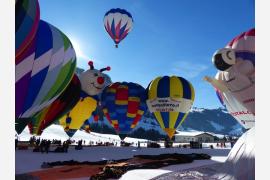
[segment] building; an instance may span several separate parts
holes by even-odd
[[[177,134],[175,134],[175,142],[184,143],[189,143],[190,141],[197,142],[205,143],[208,142],[214,142],[214,135],[210,134],[212,133],[202,132],[197,132],[199,131],[191,132],[187,132],[177,131]]]

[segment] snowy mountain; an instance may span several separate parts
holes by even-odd
[[[189,114],[186,119],[183,123],[178,129],[180,131],[198,131],[211,132],[215,134],[231,135],[235,136],[239,136],[245,132],[245,130],[226,110],[221,108],[216,109],[212,109],[196,108],[196,107],[191,109]],[[166,137],[166,135],[157,122],[154,117],[150,112],[146,112],[138,124],[131,133],[131,137],[142,138],[149,138],[149,137],[153,138],[152,140],[158,139]],[[105,118],[103,121],[99,121],[99,123],[92,123],[92,131],[102,133],[113,133],[114,131]]]
[[[183,131],[200,131],[211,132],[216,134],[233,135],[239,136],[245,132],[245,129],[229,114],[226,110],[221,108],[215,109],[209,109],[199,108],[193,107],[190,111],[186,119],[183,123],[178,129],[178,130]],[[135,131],[139,129],[140,128],[147,130],[153,129],[157,131],[161,134],[164,134],[163,130],[160,127],[158,123],[150,112],[146,112],[137,126],[134,130]]]
[[[212,132],[218,134],[237,135],[241,135],[246,130],[226,111],[227,110],[222,108],[214,109],[195,108],[197,107],[193,108],[192,108],[189,114],[186,119],[183,123],[181,127],[179,127],[179,130],[189,130],[191,129],[199,131],[203,131]]]

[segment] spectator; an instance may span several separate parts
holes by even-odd
[[[35,143],[37,147],[38,145],[39,147],[40,142],[40,138],[38,139],[37,139]]]
[[[51,142],[50,140],[47,140],[44,145],[45,147],[45,152],[48,153],[49,151],[50,146]]]
[[[15,140],[15,151],[17,149],[18,141],[17,137]]]
[[[66,141],[64,141],[63,146],[64,152],[66,152],[67,154],[68,150],[70,141],[68,140]]]
[[[42,141],[41,139],[40,148],[41,153],[43,153],[45,149],[46,142],[47,141],[43,139]]]

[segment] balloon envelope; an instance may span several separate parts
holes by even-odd
[[[250,129],[250,128],[254,127],[255,123],[255,116],[250,112],[240,103],[236,100],[230,92],[220,92],[220,91],[216,89],[216,93],[221,103],[236,120],[246,129]]]
[[[40,18],[40,12],[38,0],[18,0],[17,2],[16,0],[15,11],[15,36],[16,60],[16,64],[19,63],[20,59],[19,58],[22,53],[28,48],[34,39],[35,36],[37,31]]]
[[[84,123],[84,122],[90,118],[92,113],[96,108],[97,104],[97,101],[93,98],[87,95],[81,91],[80,98],[79,100],[71,111],[70,111],[59,120],[60,124],[62,125],[65,130],[70,132],[73,131],[80,129]]]
[[[27,118],[31,117],[36,113],[48,106],[60,95],[70,82],[74,73],[76,65],[76,55],[71,43],[67,37],[61,31],[44,21],[40,20],[34,42],[33,48],[31,48],[20,62],[21,63],[16,64],[15,71],[16,71],[15,78],[16,78],[15,91],[16,118]]]
[[[102,106],[105,116],[109,122],[113,127],[119,135],[122,140],[134,127],[135,127],[141,118],[145,111],[147,107],[145,102],[146,98],[145,89],[141,86],[135,83],[129,82],[115,82],[105,88],[102,94],[101,99]]]
[[[72,138],[77,131],[77,129],[69,129],[64,131],[66,132],[66,134],[70,137],[68,138]]]
[[[170,76],[165,76],[161,77],[158,77],[152,81],[149,85],[147,89],[148,96],[147,105],[149,109],[154,115],[160,126],[168,135],[171,139],[174,134],[177,127],[181,125],[187,116],[192,105],[195,97],[195,93],[192,84],[185,79],[181,77],[174,76],[168,77]]]
[[[104,17],[104,26],[107,32],[115,43],[117,48],[117,46],[128,34],[131,31],[133,23],[133,19],[130,13],[123,9],[122,9],[116,8],[118,9],[112,9],[107,12]]]
[[[235,53],[235,63],[228,69],[223,71],[219,71],[215,78],[221,83],[225,85],[228,89],[228,90],[236,100],[250,112],[255,114],[255,28],[245,32],[234,38],[226,47],[227,48],[232,49]]]
[[[29,125],[30,132],[31,134],[40,135],[42,134],[43,130],[59,119],[72,109],[76,104],[78,101],[80,97],[80,93],[81,89],[80,82],[76,74],[74,74],[73,78],[68,86],[60,96],[49,106],[34,116],[32,121]]]

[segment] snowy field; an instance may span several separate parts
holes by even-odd
[[[230,149],[195,149],[173,148],[144,148],[138,149],[135,147],[85,147],[81,150],[78,151],[74,149],[75,148],[71,146],[68,153],[48,153],[32,152],[32,150],[16,150],[15,161],[15,170],[16,174],[19,174],[39,170],[42,163],[45,162],[63,161],[67,160],[86,161],[114,160],[130,158],[136,155],[142,154],[147,155],[156,155],[166,153],[180,153],[184,154],[193,153],[204,153],[208,154],[212,156],[211,160],[200,160],[202,164],[207,163],[223,162],[229,153]],[[189,165],[198,163],[194,162]]]
[[[64,161],[66,160],[87,161],[113,160],[131,158],[135,155],[143,154],[146,155],[155,155],[167,153],[180,153],[184,154],[193,153],[205,153],[213,157],[209,160],[196,160],[191,163],[167,166],[157,170],[153,169],[143,170],[132,170],[123,175],[121,179],[129,179],[137,177],[141,177],[138,179],[149,179],[165,173],[177,171],[219,163],[225,161],[230,150],[229,143],[226,148],[217,148],[213,149],[207,148],[211,144],[203,144],[204,149],[198,149],[180,148],[176,147],[172,148],[145,148],[146,143],[141,143],[142,148],[132,147],[84,147],[83,150],[76,151],[73,146],[70,147],[68,153],[48,153],[32,152],[32,149],[24,150],[16,150],[15,154],[15,173],[19,174],[42,170],[40,165],[44,162]],[[72,139],[76,141],[81,140],[99,142],[119,142],[120,145],[120,138],[116,135],[92,133],[89,134],[78,130]],[[44,131],[40,139],[56,139],[64,141],[68,139],[68,137],[60,126],[56,125],[53,125]],[[31,136],[26,128],[19,136],[20,141],[28,141]],[[138,141],[145,142],[148,141],[144,139],[126,138],[124,141],[137,143]],[[180,145],[175,143],[175,146]],[[85,178],[89,180],[89,177]]]

